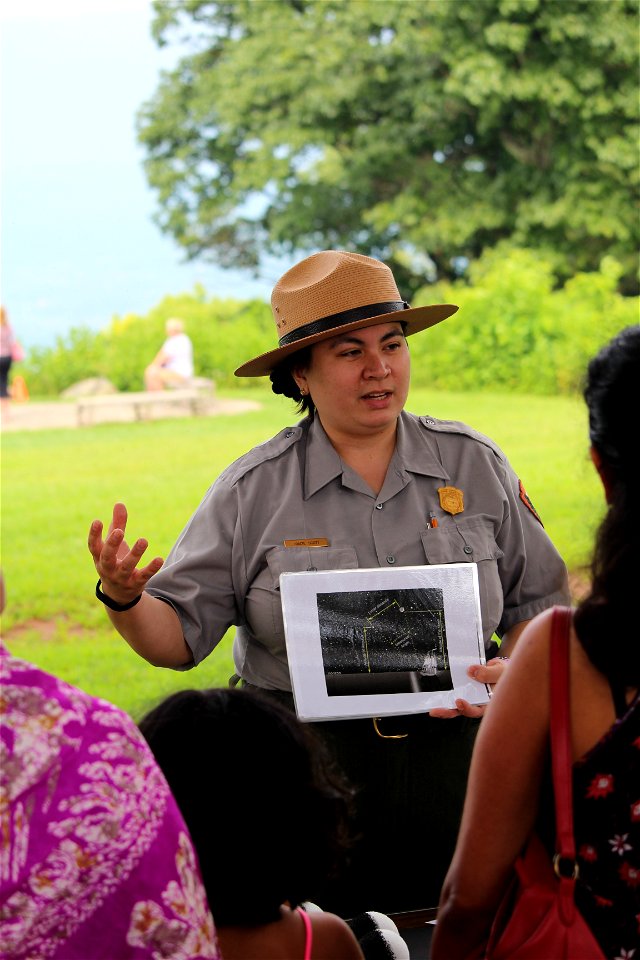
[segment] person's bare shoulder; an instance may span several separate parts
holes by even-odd
[[[543,673],[547,671],[551,630],[551,625],[553,617],[553,608],[549,608],[536,616],[529,622],[519,637],[512,655],[512,665],[517,664],[520,670],[540,669]]]
[[[363,960],[363,955],[357,940],[347,923],[336,914],[321,912],[309,914],[312,923],[313,939],[312,956],[318,960],[357,960]]]

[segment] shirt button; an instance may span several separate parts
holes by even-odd
[[[386,558],[386,562],[389,564],[393,564],[397,561],[393,555],[388,555]]]
[[[473,550],[472,549],[469,545],[465,545],[463,549],[463,552],[468,555],[472,554]]]
[[[381,503],[379,503],[375,505],[375,509],[380,510],[384,509],[383,508],[383,504]]]

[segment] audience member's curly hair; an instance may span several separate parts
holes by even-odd
[[[575,615],[575,627],[579,638],[593,664],[612,681],[627,687],[640,686],[640,645],[637,641],[637,608],[638,576],[637,545],[640,540],[640,445],[637,420],[640,409],[640,325],[624,329],[589,363],[584,396],[588,407],[591,444],[601,459],[603,472],[608,484],[608,510],[597,534],[592,566],[592,583],[590,593],[579,605]]]
[[[292,908],[313,897],[315,889],[335,873],[348,845],[348,814],[352,792],[331,766],[324,746],[292,712],[273,699],[252,690],[224,689],[179,691],[162,702],[141,721],[140,727],[169,783],[189,829],[198,855],[210,906],[217,926],[252,926],[278,920],[280,904],[288,902]]]

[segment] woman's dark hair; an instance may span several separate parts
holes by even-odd
[[[144,717],[139,726],[168,782],[189,829],[199,859],[209,903],[216,924],[250,926],[278,920],[281,903],[288,902],[292,908],[309,898],[335,873],[348,845],[347,829],[351,791],[331,766],[323,744],[286,708],[272,698],[252,690],[226,689],[186,690],[170,696]]]
[[[637,560],[637,545],[640,540],[640,447],[638,423],[640,408],[640,325],[623,330],[607,344],[589,364],[584,395],[588,407],[591,444],[601,459],[603,475],[608,485],[608,510],[597,534],[592,564],[592,583],[589,595],[580,603],[575,615],[575,625],[578,636],[592,663],[614,683],[627,687],[640,686],[640,645],[636,640],[638,579]]]
[[[272,390],[275,394],[281,394],[295,401],[297,405],[297,412],[312,419],[315,413],[315,406],[310,395],[302,395],[292,373],[294,367],[308,367],[311,361],[311,347],[307,346],[287,357],[276,366],[270,375]]]

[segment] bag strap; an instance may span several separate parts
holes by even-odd
[[[555,607],[552,614],[550,657],[550,730],[552,769],[555,804],[556,828],[556,854],[554,858],[554,870],[561,879],[575,880],[578,872],[575,856],[575,843],[573,825],[572,792],[572,765],[569,668],[569,644],[572,613],[571,608]],[[567,876],[567,866],[570,872]]]

